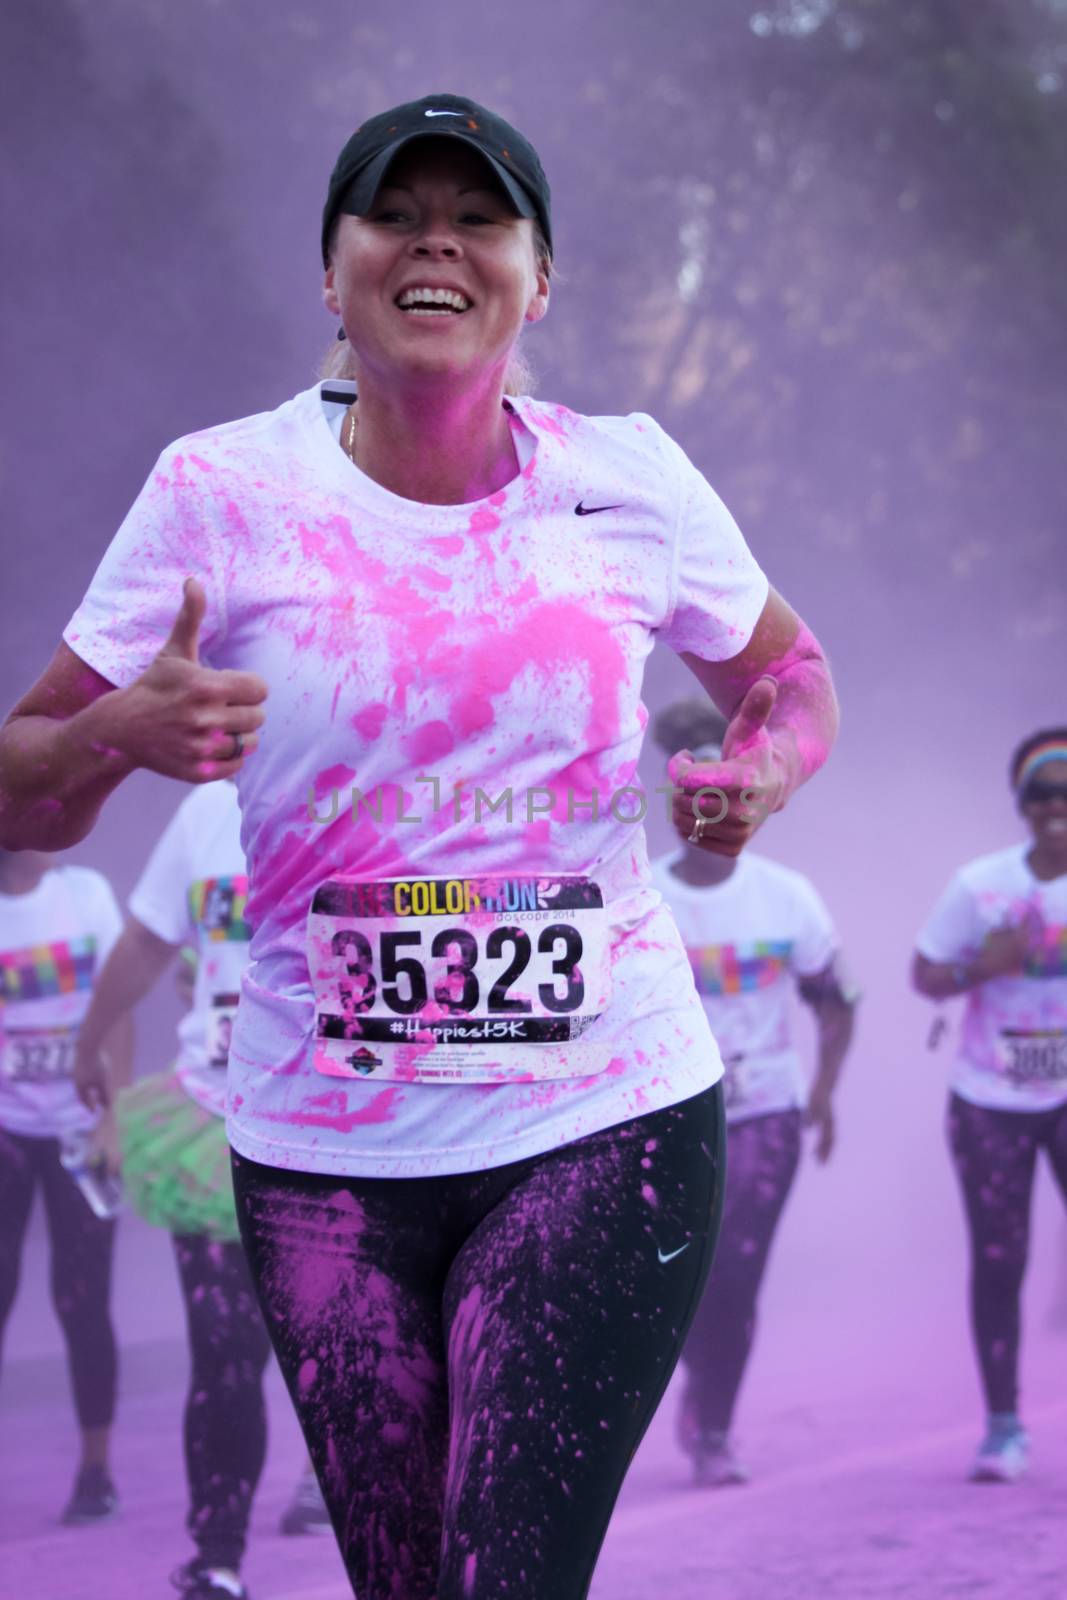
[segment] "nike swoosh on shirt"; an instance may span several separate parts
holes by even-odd
[[[618,509],[622,509],[622,505],[609,505],[593,507],[585,507],[583,501],[579,501],[574,510],[576,515],[582,516]]]
[[[657,1253],[658,1259],[661,1264],[666,1264],[682,1253],[688,1248],[691,1241],[688,1241],[679,1248],[667,1254],[663,1253],[661,1249],[657,1248]]]

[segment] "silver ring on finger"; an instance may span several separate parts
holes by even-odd
[[[243,734],[239,732],[230,733],[230,736],[233,741],[233,749],[227,759],[232,761],[240,759],[244,752],[245,747]]]
[[[692,844],[697,844],[701,842],[703,830],[708,820],[699,816],[695,816],[692,830],[688,838],[688,842]]]

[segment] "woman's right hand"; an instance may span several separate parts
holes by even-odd
[[[98,701],[105,739],[132,765],[192,783],[203,783],[233,776],[257,746],[268,686],[257,674],[233,670],[215,670],[199,663],[199,634],[206,607],[206,594],[197,579],[185,580],[182,602],[168,639],[146,671],[128,687]],[[242,751],[234,755],[234,735],[241,734]]]

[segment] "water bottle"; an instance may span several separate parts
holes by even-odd
[[[63,1137],[60,1149],[60,1162],[73,1178],[94,1214],[105,1221],[118,1216],[124,1202],[124,1191],[121,1177],[109,1173],[101,1160],[91,1164],[89,1157],[90,1133],[86,1130],[78,1130]]]

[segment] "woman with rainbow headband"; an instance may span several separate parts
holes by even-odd
[[[1060,1189],[1067,1200],[1067,727],[1038,732],[1020,745],[1011,760],[1010,779],[1032,838],[969,863],[957,872],[918,937],[912,977],[918,992],[938,1002],[965,993],[967,1001],[951,1085],[947,1131],[963,1195],[971,1243],[971,1313],[989,1421],[970,1474],[974,1481],[1013,1482],[1027,1470],[1029,1441],[1018,1414],[1020,1295],[1028,1255],[1030,1205],[1038,1151],[1044,1148]]]

